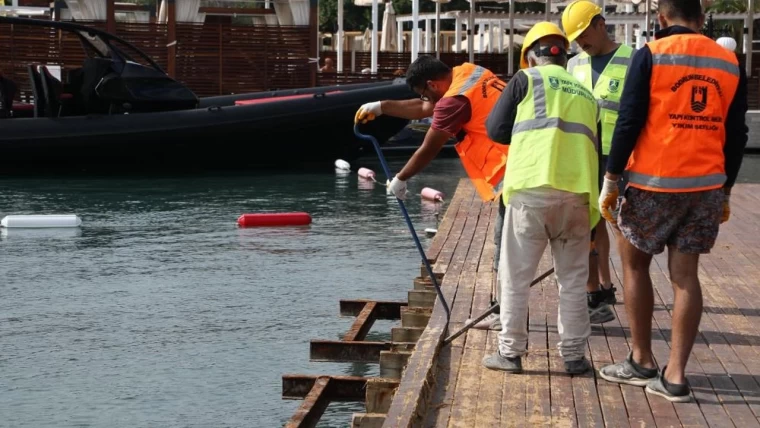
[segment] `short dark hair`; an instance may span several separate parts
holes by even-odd
[[[703,13],[700,0],[659,0],[658,5],[659,12],[669,19],[678,19],[690,22],[698,22]]]
[[[600,20],[606,22],[605,18],[600,14],[596,15],[591,19],[589,26],[592,27],[596,25]]]
[[[433,56],[427,55],[423,55],[416,59],[409,67],[406,74],[406,81],[410,88],[414,89],[423,86],[427,80],[436,80],[444,77],[451,73],[451,68],[447,65]]]

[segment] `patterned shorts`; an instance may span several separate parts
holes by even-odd
[[[674,246],[677,251],[688,254],[702,254],[709,253],[715,242],[718,234],[724,199],[724,191],[720,189],[696,192],[674,193],[654,192],[628,187],[625,192],[618,219],[618,225],[625,238],[634,246],[647,254],[658,254],[663,252],[666,246]]]

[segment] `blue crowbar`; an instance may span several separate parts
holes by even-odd
[[[431,266],[426,256],[412,223],[403,201],[398,198],[396,198],[421,257],[424,264],[434,286],[437,294],[446,314],[447,326],[450,319],[450,310]],[[388,180],[392,180],[392,175],[376,138],[370,135],[362,134],[359,130],[358,123],[354,127],[354,133],[358,138],[371,141],[376,151],[385,174]]]

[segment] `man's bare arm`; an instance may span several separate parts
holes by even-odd
[[[428,130],[421,146],[412,156],[403,168],[397,175],[398,179],[405,181],[414,176],[424,169],[438,154],[444,145],[452,136],[448,133],[436,130],[431,127]]]

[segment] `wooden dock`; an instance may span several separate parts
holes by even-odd
[[[712,253],[702,258],[700,270],[704,299],[704,313],[687,372],[695,400],[679,405],[645,393],[644,388],[609,383],[599,378],[594,370],[582,376],[567,376],[556,346],[559,339],[556,328],[558,294],[553,274],[533,287],[530,294],[529,329],[529,353],[523,361],[525,373],[517,375],[486,369],[481,365],[482,356],[496,351],[497,331],[470,330],[444,346],[444,338],[464,326],[466,319],[482,314],[489,306],[494,248],[492,235],[497,205],[481,203],[468,179],[462,179],[426,254],[452,311],[449,323],[424,268],[414,280],[406,302],[347,300],[340,302],[340,315],[356,317],[342,340],[311,340],[311,360],[379,363],[379,377],[283,374],[283,398],[304,400],[286,427],[315,427],[330,401],[364,402],[366,412],[353,414],[351,428],[547,426],[668,427],[696,426],[713,427],[760,427],[760,335],[757,321],[760,316],[760,269],[753,260],[760,255],[760,184],[739,184],[733,189],[731,220],[722,226],[719,239]],[[613,280],[618,288],[617,320],[600,326],[593,324],[587,352],[595,368],[624,359],[629,351],[629,327],[623,301],[620,260],[614,253],[612,257]],[[653,350],[660,365],[668,359],[673,295],[666,271],[666,254],[661,254],[652,263],[652,277],[655,290]],[[390,342],[365,341],[365,336],[376,319],[401,320],[401,326],[392,328]],[[537,276],[552,267],[548,251],[541,261]]]
[[[594,372],[575,377],[565,374],[556,346],[559,340],[556,328],[558,294],[554,277],[550,276],[532,288],[530,296],[529,333],[529,353],[524,360],[525,374],[513,375],[484,368],[481,363],[482,356],[496,351],[497,331],[470,330],[448,345],[441,346],[446,320],[441,304],[435,304],[429,321],[408,361],[382,426],[395,427],[600,426],[658,426],[760,427],[760,323],[760,270],[753,261],[760,253],[760,185],[742,184],[735,187],[732,198],[732,218],[721,229],[719,240],[711,254],[702,258],[700,272],[704,297],[704,312],[698,337],[688,367],[688,376],[695,400],[686,404],[672,404],[664,399],[646,394],[644,388],[607,383]],[[458,330],[470,316],[477,316],[488,308],[492,272],[494,207],[481,203],[467,180],[462,180],[428,253],[428,258],[435,262],[435,271],[442,274],[444,294],[452,308],[448,333]],[[629,332],[622,294],[621,265],[617,255],[612,255],[612,265],[618,290],[617,319],[602,326],[594,325],[588,344],[590,357],[595,369],[608,363],[624,359],[629,351]],[[670,340],[673,293],[667,277],[666,254],[661,254],[652,263],[652,276],[655,289],[653,348],[657,361],[662,365],[667,359]],[[536,275],[552,267],[547,251]]]

